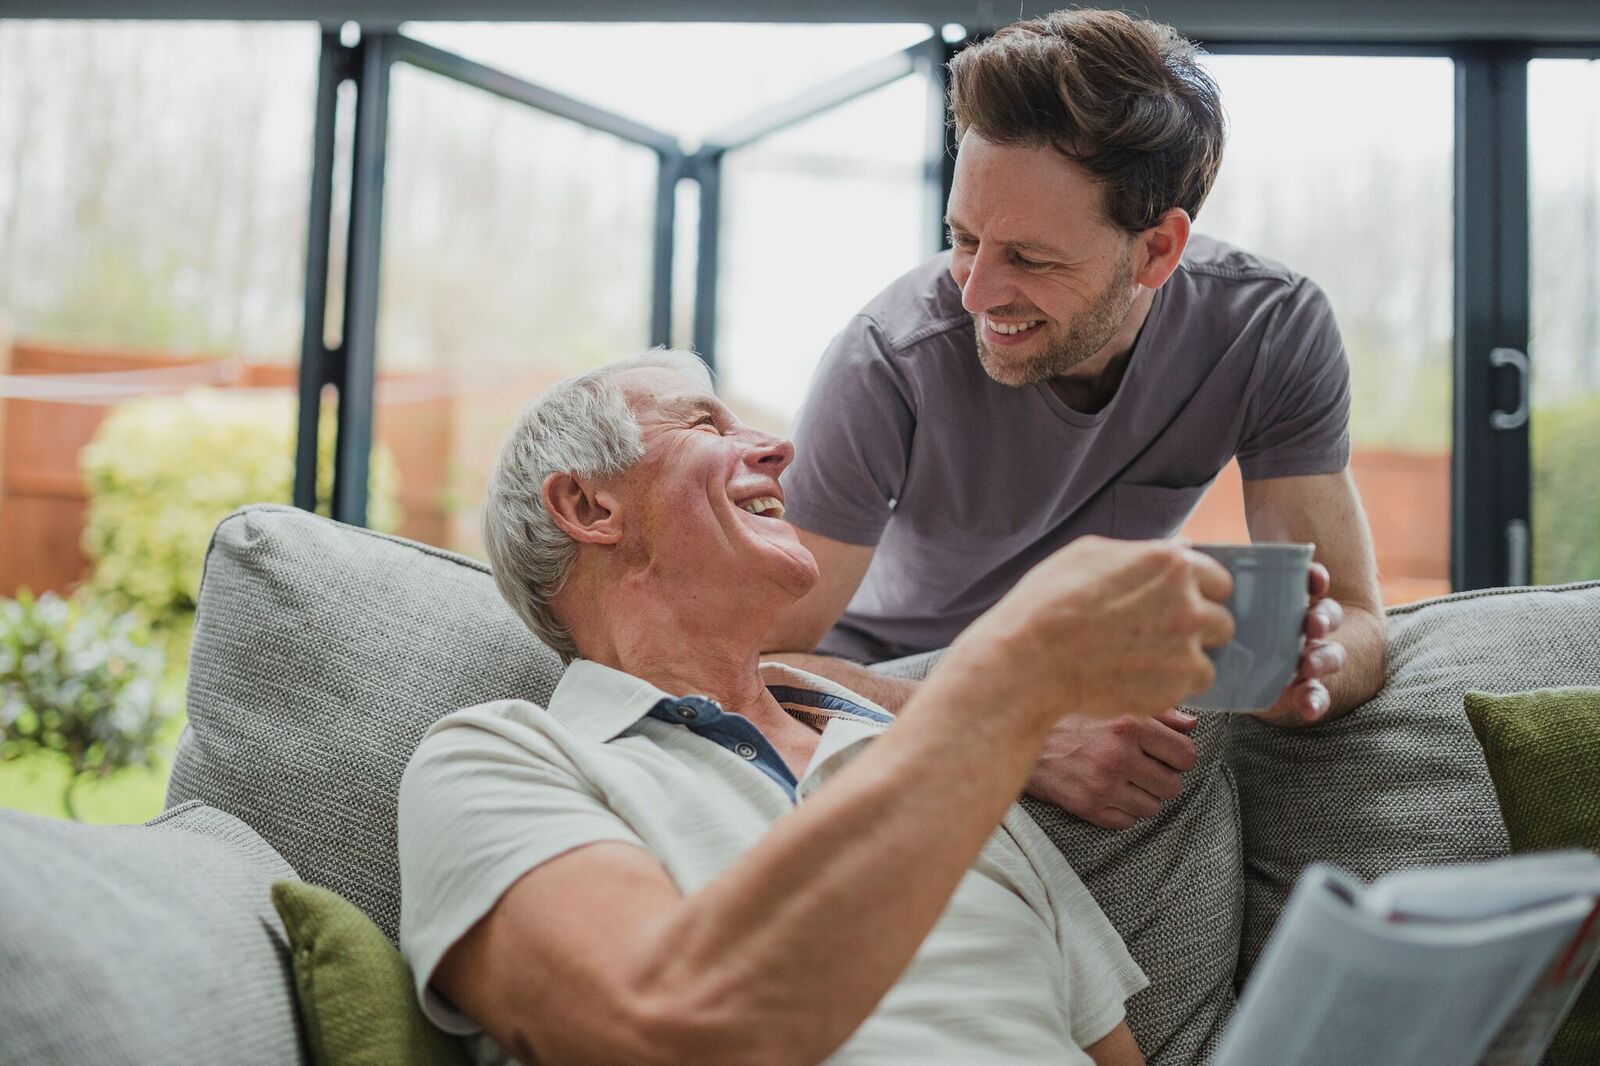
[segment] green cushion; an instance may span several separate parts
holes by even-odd
[[[313,1063],[317,1066],[436,1066],[466,1064],[462,1044],[427,1022],[416,1002],[410,970],[394,946],[364,913],[333,891],[303,883],[278,880],[272,887],[272,898],[290,939],[297,999]]]
[[[1467,692],[1465,698],[1466,712],[1485,753],[1490,775],[1499,799],[1513,852],[1579,847],[1600,851],[1600,688],[1557,688],[1507,695]],[[1600,1061],[1600,977],[1592,976],[1545,1058],[1546,1066],[1592,1066]]]

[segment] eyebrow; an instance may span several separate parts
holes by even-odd
[[[1015,250],[1040,253],[1051,258],[1060,259],[1068,259],[1068,255],[1062,250],[1051,245],[1032,240],[999,241],[1008,248]],[[965,231],[965,227],[946,214],[944,221],[947,228],[953,231],[959,229]]]
[[[685,397],[666,403],[662,408],[662,413],[669,416],[678,417],[702,413],[714,416],[720,415],[720,409],[714,401],[705,397]]]

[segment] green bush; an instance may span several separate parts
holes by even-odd
[[[179,396],[142,398],[117,406],[79,457],[90,500],[82,544],[96,566],[88,588],[118,605],[141,610],[158,631],[183,632],[192,618],[206,549],[216,524],[235,508],[250,503],[292,501],[296,414],[294,400],[287,395],[196,389]],[[374,448],[369,481],[369,525],[391,531],[401,520],[395,492],[398,477],[391,453],[380,445]],[[334,455],[334,420],[326,411],[319,428],[319,487],[331,487]],[[324,495],[317,510],[329,513],[329,501]]]
[[[1600,393],[1564,405],[1535,408],[1531,422],[1533,482],[1532,493],[1535,580],[1544,584],[1600,578]]]
[[[24,591],[16,600],[0,600],[0,762],[42,753],[63,758],[69,770],[61,801],[70,818],[79,818],[72,794],[86,776],[103,777],[126,766],[158,764],[157,736],[176,708],[163,683],[165,657],[159,646],[145,642],[143,620],[132,613],[115,613],[104,604],[79,595],[68,601],[50,592],[35,600]]]

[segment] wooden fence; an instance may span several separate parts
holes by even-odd
[[[88,575],[91,564],[79,546],[88,502],[78,465],[78,452],[89,443],[112,406],[100,400],[79,403],[14,397],[0,401],[0,595],[11,596],[22,586],[37,592],[67,589]],[[169,355],[19,341],[0,353],[0,373],[62,383],[62,375],[85,375],[63,383],[85,391],[86,398],[118,381],[131,391],[142,381],[166,391],[184,387],[293,389],[295,367],[247,363],[235,359]],[[433,543],[445,543],[451,526],[445,507],[455,409],[449,395],[427,387],[438,375],[382,374],[378,383],[411,386],[396,390],[402,399],[382,406],[376,431],[399,467],[398,495],[404,514],[400,534]],[[414,402],[403,399],[407,393],[424,397]]]
[[[400,535],[459,550],[475,550],[474,498],[451,507],[451,492],[476,493],[493,457],[499,434],[525,400],[557,375],[533,368],[470,397],[468,403],[438,374],[380,374],[377,434],[397,461],[403,518]],[[11,595],[22,585],[37,591],[66,589],[87,575],[90,564],[79,546],[87,502],[78,467],[78,452],[89,442],[110,408],[104,404],[81,404],[12,398],[0,402],[0,595]],[[1449,592],[1449,456],[1409,454],[1357,448],[1351,463],[1373,531],[1386,602],[1395,603]],[[0,373],[31,375],[157,374],[162,386],[294,387],[295,371],[292,366],[251,364],[232,359],[142,353],[18,341],[0,364]],[[1203,541],[1247,541],[1238,468],[1230,463],[1185,526],[1184,535]]]

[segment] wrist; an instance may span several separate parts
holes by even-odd
[[[968,639],[971,629],[956,640],[921,685],[919,694],[934,688],[941,702],[950,702],[967,709],[969,717],[985,719],[998,724],[1003,721],[1008,731],[1042,747],[1043,739],[1061,716],[1062,707],[1070,705],[1058,691],[1062,678],[1035,676],[1037,671],[1028,667],[1040,661],[1035,650],[1014,646],[1014,639],[1003,638]]]

